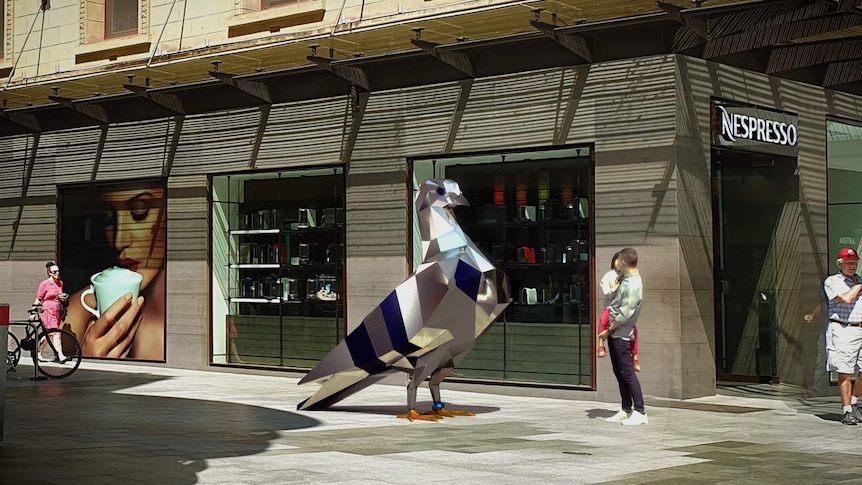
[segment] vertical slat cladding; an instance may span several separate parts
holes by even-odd
[[[256,108],[241,110],[192,116],[188,116],[184,119],[182,130],[171,170],[171,175],[191,175],[203,173],[215,173],[248,169],[249,159],[260,120],[260,110]]]
[[[101,133],[101,129],[97,127],[45,133],[41,137],[36,156],[33,173],[28,189],[27,196],[53,196],[56,192],[56,186],[65,184],[89,181]]]
[[[625,60],[591,65],[568,140],[571,144],[596,140],[598,150],[612,150],[639,149],[673,145],[675,137],[675,97],[674,76],[675,70],[673,56]]]
[[[763,6],[729,14],[708,20],[708,31],[711,38],[718,37],[747,30],[761,23],[769,26],[770,22],[763,22],[776,16],[794,12],[797,7],[797,4],[781,5]]]
[[[167,203],[168,259],[172,261],[207,261],[208,222],[207,213],[208,208],[207,189],[207,180],[205,176],[197,175],[193,176],[171,176],[168,181]],[[206,278],[205,274],[199,277]],[[205,292],[206,288],[200,290]]]
[[[824,123],[827,113],[855,119],[862,119],[862,104],[852,96],[832,93],[828,99],[822,89],[814,86],[788,81],[772,81],[774,89],[768,87],[772,80],[765,75],[688,58],[680,65],[686,72],[682,78],[690,82],[679,87],[693,93],[701,133],[709,133],[708,96],[719,93],[733,100],[764,106],[771,106],[799,113],[800,152],[798,162],[800,181],[800,202],[798,210],[794,204],[789,204],[782,216],[774,249],[780,251],[778,298],[780,338],[779,364],[781,379],[793,383],[807,381],[815,353],[805,349],[805,359],[799,359],[798,348],[794,342],[816,342],[816,329],[809,328],[799,321],[798,314],[809,309],[799,307],[797,301],[816,302],[818,280],[823,276],[818,269],[825,255],[818,253],[826,248],[826,189]],[[856,133],[831,133],[830,136],[852,138]],[[709,160],[709,145],[704,143],[702,158]],[[841,69],[855,69],[859,67],[846,67]]]
[[[19,206],[11,206],[7,207],[0,207],[0,261],[8,259],[13,233],[13,225],[18,217]]]
[[[281,168],[308,165],[323,165],[339,163],[342,143],[349,130],[348,97],[336,97],[325,99],[276,105],[272,106],[263,136],[256,163],[256,168]]]
[[[28,205],[24,206],[14,245],[10,254],[9,259],[15,260],[54,259],[56,251],[56,203],[40,205]]]
[[[161,119],[152,121],[116,124],[109,127],[96,180],[109,180],[148,177],[161,176],[174,123],[172,119]]]
[[[456,108],[460,86],[455,83],[436,86],[374,94],[369,98],[351,160],[350,174],[355,175],[363,173],[388,172],[404,169],[407,156],[428,153],[436,153],[443,150],[452,118]]]
[[[347,264],[350,293],[348,303],[349,326],[353,326],[396,285],[403,281],[406,269],[408,216],[407,211],[408,198],[406,157],[444,151],[450,126],[457,106],[460,84],[453,83],[422,88],[371,94],[366,105],[349,166],[347,196],[348,218],[347,239],[349,247]]]
[[[348,175],[349,189],[347,203],[350,221],[348,235],[353,256],[405,255],[405,223],[406,211],[402,205],[393,205],[392,201],[406,196],[406,160],[409,155],[440,152],[444,147],[450,122],[456,105],[459,89],[458,85],[446,85],[435,87],[375,94],[370,96],[350,163]],[[380,174],[379,183],[373,183],[374,178],[365,178],[361,184],[357,183],[358,177],[365,174]]]
[[[766,73],[777,73],[845,59],[854,59],[862,57],[862,39],[845,39],[847,40],[819,42],[808,44],[774,48],[770,57]]]
[[[0,138],[0,171],[3,175],[0,179],[0,202],[4,199],[17,199],[13,204],[0,206],[0,260],[8,259],[13,237],[14,229],[13,225],[16,221],[19,213],[22,194],[23,181],[31,150],[35,139],[30,135],[7,137]]]
[[[33,145],[33,138],[29,135],[21,135],[23,136],[5,137],[0,138],[0,171],[1,169],[4,177],[0,177],[0,199],[18,197],[22,196],[21,190],[25,169],[29,154],[29,150]]]
[[[563,116],[566,104],[575,76],[575,71],[570,69],[556,69],[545,71],[495,77],[478,80],[474,83],[453,148],[454,152],[494,148],[509,148],[552,144],[554,137],[554,130]]]

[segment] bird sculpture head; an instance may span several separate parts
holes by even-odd
[[[457,182],[447,179],[430,179],[419,185],[419,192],[417,196],[417,204],[419,211],[429,207],[440,207],[453,208],[457,206],[469,206],[469,203],[463,195]]]

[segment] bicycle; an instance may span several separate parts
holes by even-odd
[[[22,350],[30,351],[35,370],[48,378],[55,379],[61,379],[69,376],[77,370],[82,358],[82,348],[78,340],[73,333],[67,330],[58,328],[46,329],[43,324],[41,317],[42,307],[34,307],[28,311],[30,319],[26,321],[10,322],[10,326],[25,326],[25,337],[19,341],[18,337],[10,332],[7,341],[7,372],[15,372],[21,357]],[[61,349],[57,350],[51,337],[60,334]],[[64,355],[66,359],[60,360],[58,355]]]

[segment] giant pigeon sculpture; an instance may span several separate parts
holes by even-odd
[[[471,415],[467,412],[447,409],[441,399],[439,385],[464,357],[509,304],[510,292],[508,277],[490,262],[464,233],[453,215],[453,207],[469,204],[455,181],[442,179],[431,179],[420,185],[415,204],[422,241],[422,260],[415,273],[394,290],[312,370],[298,383],[321,382],[321,386],[315,394],[298,405],[298,410],[326,408],[396,372],[404,372],[410,375],[407,391],[408,412],[398,416],[407,419],[435,420],[444,416]],[[421,415],[416,409],[417,387],[430,376],[429,386],[433,401],[433,410]]]

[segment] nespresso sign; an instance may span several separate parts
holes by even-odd
[[[798,149],[798,138],[797,117],[791,114],[758,108],[732,105],[720,103],[713,103],[713,143],[720,146],[795,156]]]

